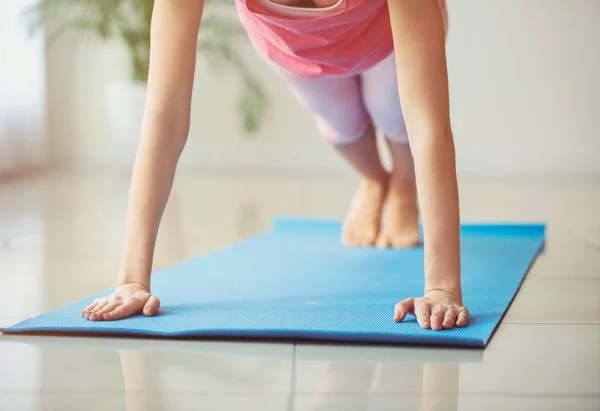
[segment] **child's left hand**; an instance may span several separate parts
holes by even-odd
[[[456,327],[465,327],[468,323],[469,314],[467,308],[463,306],[461,298],[451,293],[436,289],[434,289],[425,293],[424,297],[418,298],[409,298],[396,304],[394,315],[394,321],[399,322],[403,321],[407,314],[411,314],[415,316],[421,328],[435,330],[450,329]]]

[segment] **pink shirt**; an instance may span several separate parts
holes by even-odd
[[[239,15],[253,44],[267,59],[293,74],[302,77],[321,77],[335,75],[348,75],[360,73],[375,65],[393,52],[393,42],[387,0],[341,0],[335,5],[321,9],[301,9],[271,4],[264,0],[236,0]]]

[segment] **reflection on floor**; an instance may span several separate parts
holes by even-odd
[[[453,411],[522,409],[527,410],[600,410],[600,180],[513,179],[505,180],[461,181],[462,221],[542,221],[548,223],[548,242],[545,254],[536,263],[489,347],[484,351],[404,347],[378,347],[98,338],[0,336],[0,410],[123,410],[132,411],[216,409],[305,410],[418,410]],[[0,184],[0,328],[112,287],[120,255],[128,179],[126,174],[56,172],[39,178]],[[302,177],[239,177],[215,178],[182,171],[178,176],[158,240],[155,269],[226,245],[265,229],[275,215],[342,217],[353,188],[353,181]]]

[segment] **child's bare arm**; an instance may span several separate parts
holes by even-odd
[[[189,129],[191,100],[196,60],[197,38],[205,0],[155,0],[151,29],[151,53],[147,94],[140,140],[132,177],[127,214],[125,241],[121,266],[117,281],[117,289],[111,296],[97,300],[81,314],[90,320],[119,319],[142,312],[147,315],[154,315],[158,309],[159,301],[150,294],[150,279],[154,249],[159,226],[172,186],[178,160],[186,142]]]
[[[388,0],[397,62],[399,92],[414,158],[418,195],[423,219],[425,255],[425,298],[404,300],[396,308],[395,320],[402,320],[408,312],[414,312],[420,325],[425,328],[439,329],[466,325],[468,312],[462,305],[462,295],[460,279],[460,239],[459,204],[455,160],[455,151],[450,121],[448,81],[445,48],[445,31],[443,17],[437,0]]]
[[[157,0],[154,7],[151,37],[151,54],[147,97],[139,147],[133,173],[127,219],[124,259],[119,281],[127,283],[134,281],[148,286],[157,231],[171,189],[178,160],[187,138],[190,122],[190,112],[199,24],[202,16],[203,1],[193,0]]]

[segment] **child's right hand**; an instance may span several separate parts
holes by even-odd
[[[422,298],[409,298],[398,303],[395,308],[394,317],[394,321],[399,322],[403,321],[407,314],[411,314],[415,316],[421,328],[434,330],[451,329],[455,327],[467,327],[469,319],[469,312],[462,302],[462,297],[457,293],[452,293],[439,289],[430,289]]]
[[[159,300],[151,294],[149,288],[140,283],[129,283],[118,286],[113,293],[106,297],[99,298],[82,311],[81,316],[92,321],[104,321],[117,320],[142,313],[146,316],[154,316],[158,311],[160,304]]]
[[[147,94],[139,144],[133,169],[127,214],[122,272],[134,273],[118,286],[111,295],[98,299],[81,312],[82,317],[92,321],[117,320],[136,315],[155,316],[161,303],[151,294],[149,287],[153,253],[159,226],[172,186],[178,161],[189,134],[191,101],[195,72],[199,28],[205,0],[155,0],[153,9],[151,25],[151,54],[147,86]]]

